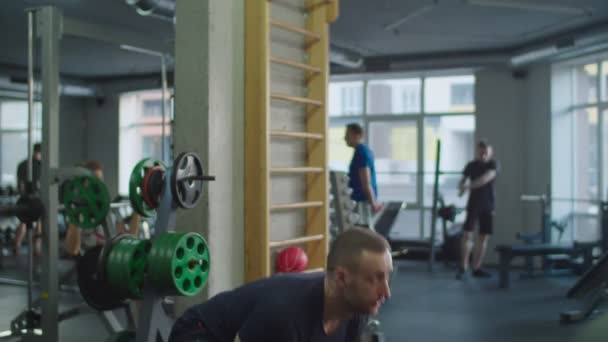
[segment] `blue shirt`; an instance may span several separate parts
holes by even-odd
[[[241,342],[268,342],[272,341],[291,342],[358,342],[361,331],[365,326],[367,316],[355,315],[349,320],[342,323],[335,333],[329,336],[325,334],[323,327],[324,273],[301,273],[299,274],[281,274],[253,282],[232,290],[218,294],[206,302],[188,309],[174,324],[169,341],[204,341],[233,342],[238,333]],[[191,333],[204,326],[205,334],[212,335],[210,339],[199,339]]]
[[[370,169],[371,185],[374,192],[374,196],[377,198],[378,193],[377,188],[375,168],[373,152],[364,144],[359,144],[355,149],[354,154],[349,167],[349,187],[353,189],[352,199],[358,202],[367,201],[368,199],[363,190],[359,174],[359,170],[366,167]]]

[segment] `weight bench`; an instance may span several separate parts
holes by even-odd
[[[550,244],[536,244],[532,245],[500,245],[496,247],[496,250],[499,254],[499,288],[509,288],[510,278],[509,272],[512,260],[517,257],[524,257],[543,256],[564,254],[572,257],[582,255],[584,259],[584,265],[592,265],[592,250],[594,246],[593,244],[578,245],[572,246],[565,246]]]

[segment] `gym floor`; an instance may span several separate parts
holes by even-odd
[[[482,280],[470,278],[463,281],[454,280],[455,271],[439,263],[434,274],[428,273],[425,263],[413,261],[396,261],[397,271],[392,281],[392,298],[386,302],[380,314],[381,328],[387,342],[404,341],[439,341],[494,342],[511,341],[558,342],[562,341],[605,342],[606,333],[600,333],[604,338],[587,336],[590,330],[599,327],[607,332],[608,318],[601,316],[576,325],[559,326],[559,311],[575,308],[576,304],[566,299],[565,294],[568,288],[577,278],[568,276],[523,278],[514,275],[511,288],[507,290],[498,290],[496,277]],[[96,313],[91,311],[60,324],[60,340],[64,342],[79,341],[104,341],[108,335]],[[0,285],[0,308],[1,331],[8,329],[8,323],[26,304],[26,289],[21,287]],[[0,276],[25,279],[26,273],[19,271],[25,269],[26,261],[25,256],[18,259],[6,258],[4,268],[0,269]],[[80,303],[78,294],[62,293],[61,308],[68,309]],[[70,266],[64,262],[61,268],[64,272]]]

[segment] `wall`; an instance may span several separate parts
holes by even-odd
[[[495,147],[496,156],[501,164],[501,171],[496,181],[497,203],[495,222],[495,233],[488,250],[488,263],[497,263],[497,254],[493,252],[496,245],[514,243],[517,231],[540,231],[540,206],[536,203],[523,203],[519,197],[523,194],[541,194],[545,192],[551,176],[550,147],[551,74],[549,65],[540,65],[529,69],[527,75],[522,78],[513,78],[511,70],[494,68],[482,70],[476,73],[476,92],[477,114],[476,139],[488,139]]]
[[[60,117],[59,166],[71,166],[79,162],[84,159],[86,155],[87,137],[86,131],[87,123],[87,117],[86,98],[62,96],[60,100]]]
[[[106,95],[103,100],[89,99],[86,102],[86,152],[85,159],[97,159],[102,162],[104,166],[104,179],[111,197],[112,198],[118,194],[118,177],[119,125],[119,94],[106,91]]]
[[[515,233],[523,228],[522,205],[518,197],[524,192],[525,184],[525,146],[524,142],[525,92],[526,81],[512,78],[509,70],[495,69],[479,71],[476,76],[476,98],[477,112],[476,139],[487,139],[494,147],[495,155],[500,163],[500,171],[496,181],[496,190],[497,196],[496,203],[495,232],[488,250],[493,250],[495,245],[501,243],[509,243],[514,241]],[[489,253],[488,262],[496,261],[494,253]]]

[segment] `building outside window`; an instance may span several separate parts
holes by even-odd
[[[128,184],[131,171],[142,158],[153,158],[162,160],[162,92],[158,90],[150,90],[122,94],[120,98],[120,131],[119,154],[119,193],[128,194]],[[171,148],[171,122],[170,107],[168,103],[166,112],[165,125],[165,162],[167,166],[171,158],[170,154]]]

